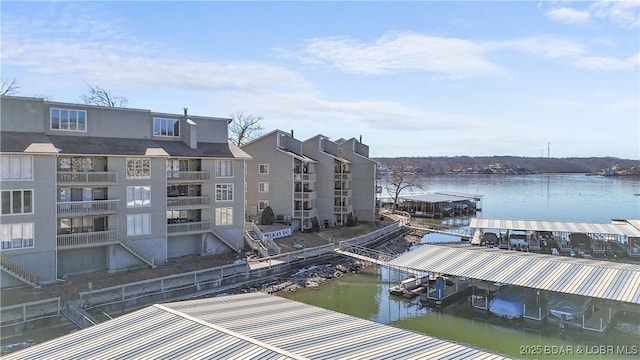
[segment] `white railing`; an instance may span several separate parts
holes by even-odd
[[[313,200],[317,198],[317,192],[313,191],[305,191],[303,192],[294,192],[294,200]]]
[[[347,190],[343,189],[334,189],[334,196],[339,197],[351,197],[352,195],[352,190],[350,189]]]
[[[314,173],[294,173],[294,181],[307,181],[312,182],[316,181],[316,174]]]
[[[17,278],[27,283],[32,286],[38,286],[37,279],[37,275],[24,267],[16,263],[7,257],[0,255],[0,268]]]
[[[57,182],[60,184],[80,184],[84,183],[97,184],[117,184],[117,173],[113,172],[65,172],[57,171]]]
[[[296,210],[294,212],[294,218],[309,218],[313,217],[317,215],[317,209],[313,208],[314,209]]]
[[[102,214],[108,214],[117,213],[118,209],[119,200],[97,200],[93,201],[83,201],[61,202],[57,202],[57,215],[60,216],[93,215]]]
[[[211,206],[211,196],[185,196],[183,197],[167,197],[167,206],[171,208],[172,207],[182,207],[205,206]]]
[[[202,233],[210,231],[210,223],[206,221],[199,222],[191,222],[171,224],[167,224],[167,235],[179,235],[193,233]]]
[[[109,245],[118,243],[119,236],[117,230],[111,230],[107,231],[101,231],[82,233],[63,234],[57,235],[57,245],[59,249],[77,248]]]
[[[55,297],[36,301],[8,306],[4,306],[0,307],[1,326],[12,325],[49,317],[59,316],[61,311],[61,297]]]
[[[352,212],[352,206],[350,205],[348,206],[334,206],[334,213],[348,213]]]
[[[167,181],[206,181],[210,180],[210,173],[205,171],[167,171]]]
[[[352,180],[352,174],[350,173],[334,173],[334,179],[337,180]]]

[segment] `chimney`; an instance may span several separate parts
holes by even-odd
[[[362,135],[360,135],[359,138],[359,142],[362,143]]]
[[[291,128],[290,133],[292,138],[294,138],[294,130],[292,129]]]
[[[185,107],[184,110],[184,120],[186,121],[188,117],[188,108]]]

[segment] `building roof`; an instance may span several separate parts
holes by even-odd
[[[464,246],[460,247],[429,245],[421,245],[416,249],[389,262],[390,265],[421,271],[427,271],[519,286],[604,299],[640,304],[640,265],[584,259],[525,252],[517,252],[481,247]]]
[[[500,219],[476,218],[472,218],[469,226],[472,228],[487,229],[523,230],[580,233],[603,234],[608,234],[625,235],[633,237],[640,237],[640,229],[627,222],[623,223],[586,223],[570,222],[550,221],[528,220]]]
[[[196,149],[192,149],[183,142],[178,140],[174,141],[167,141],[148,139],[120,138],[112,137],[99,137],[64,135],[47,135],[42,133],[24,132],[12,132],[2,131],[1,136],[0,152],[51,152],[63,155],[106,155],[151,156],[198,157],[231,158],[251,158],[246,152],[236,147],[232,151],[230,143],[210,143],[198,142]]]
[[[482,195],[474,194],[468,194],[453,192],[449,192],[440,191],[436,192],[431,192],[416,194],[400,195],[399,198],[406,201],[410,201],[430,203],[449,202],[461,201],[468,200],[476,200],[482,197]]]
[[[179,302],[152,306],[68,335],[7,355],[5,359],[40,358],[207,358],[255,358],[280,359],[297,358],[320,359],[377,359],[400,358],[431,359],[502,359],[502,356],[466,346],[438,339],[275,296],[259,293],[245,294]]]

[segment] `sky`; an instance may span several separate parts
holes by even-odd
[[[13,2],[3,0],[0,5],[1,27],[0,63],[3,79],[16,79],[19,86],[16,96],[43,97],[60,102],[78,103],[89,85],[97,85],[129,100],[127,107],[181,115],[185,106],[193,116],[229,117],[237,111],[262,117],[264,133],[277,129],[294,132],[296,139],[305,140],[320,133],[332,139],[359,137],[370,149],[370,157],[488,156],[507,155],[530,157],[613,157],[640,160],[640,1],[490,1],[335,2],[321,1],[232,2],[210,1]]]

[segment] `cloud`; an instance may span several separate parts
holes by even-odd
[[[336,37],[316,38],[307,41],[298,57],[307,63],[328,65],[346,73],[369,75],[377,75],[395,72],[422,72],[433,73],[453,78],[461,78],[501,74],[505,74],[504,69],[490,61],[485,57],[487,50],[484,44],[463,39],[438,37],[408,32],[388,33],[372,43],[367,43],[344,37]]]
[[[576,10],[569,8],[557,8],[549,10],[546,14],[546,16],[553,20],[558,22],[570,24],[579,23],[587,23],[590,19],[590,15],[588,11],[582,11]]]
[[[564,7],[554,8],[546,12],[546,16],[553,21],[570,24],[586,23],[594,19],[603,19],[611,21],[621,27],[630,29],[640,27],[640,2],[636,1],[619,1],[602,0],[592,3],[586,10],[578,10],[568,7]]]

